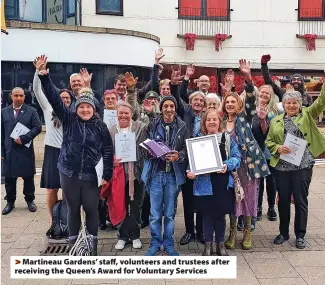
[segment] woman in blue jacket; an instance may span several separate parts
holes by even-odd
[[[227,255],[224,242],[226,226],[225,215],[234,212],[235,204],[234,180],[230,172],[240,167],[241,155],[236,142],[227,134],[223,131],[221,119],[217,110],[209,110],[204,115],[201,122],[201,132],[200,136],[205,135],[212,135],[216,134],[218,138],[219,146],[223,162],[223,167],[222,171],[214,173],[195,176],[191,171],[187,173],[188,178],[195,179],[193,190],[195,198],[196,209],[203,215],[203,230],[205,238],[205,247],[202,255],[209,256],[213,254],[213,233],[215,233],[216,251],[218,255],[223,256]]]
[[[106,125],[99,117],[95,110],[94,98],[91,89],[87,88],[82,89],[80,94],[75,103],[75,111],[68,109],[59,96],[59,92],[50,79],[46,67],[46,60],[39,59],[36,64],[37,68],[44,92],[48,100],[57,116],[62,123],[63,131],[63,140],[58,165],[62,189],[67,203],[68,211],[69,243],[71,247],[77,239],[81,224],[80,209],[82,205],[86,215],[86,226],[87,230],[92,237],[93,244],[92,255],[97,255],[98,229],[99,216],[97,211],[100,195],[100,190],[98,186],[98,176],[96,172],[96,166],[103,157],[103,165],[102,184],[106,183],[112,178],[113,164],[113,153],[112,140]]]

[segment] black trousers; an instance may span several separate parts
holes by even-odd
[[[213,242],[213,235],[215,232],[215,242],[217,243],[224,242],[225,232],[226,228],[226,224],[225,215],[221,215],[219,216],[203,216],[203,220],[204,234],[205,242]]]
[[[132,201],[130,200],[129,191],[129,183],[126,183],[125,192],[126,212],[126,216],[121,225],[119,229],[119,239],[126,241],[131,240],[140,239],[141,217],[141,211],[144,195],[143,185],[136,180],[134,180],[134,200]]]
[[[193,184],[193,180],[187,179],[184,185],[182,185],[182,190],[183,204],[184,212],[185,228],[187,233],[194,234],[195,232],[194,227],[194,205]],[[203,219],[201,214],[197,212],[196,215],[196,233],[201,234],[203,233]]]
[[[17,177],[5,177],[5,186],[7,198],[7,203],[12,204],[14,204],[16,200],[17,188]],[[30,202],[34,201],[35,197],[35,191],[34,176],[31,176],[27,177],[22,177],[23,181],[24,179],[23,193],[25,197],[25,202]]]
[[[149,191],[145,191],[144,196],[142,208],[141,217],[142,222],[146,223],[144,224],[149,224],[150,208],[150,198],[148,192]]]
[[[309,186],[311,182],[313,170],[311,169],[302,169],[304,170],[290,171],[282,171],[274,170],[274,175],[276,182],[279,198],[278,208],[279,212],[280,224],[279,228],[280,230],[280,234],[285,235],[289,234],[290,213],[291,199],[291,194],[293,193],[295,204],[295,213],[294,230],[296,238],[304,238],[306,233],[308,213],[308,202]]]
[[[98,225],[99,219],[98,206],[100,198],[100,188],[94,182],[81,180],[78,179],[78,174],[74,174],[71,178],[67,176],[60,171],[60,176],[61,186],[64,193],[65,199],[67,203],[68,209],[68,220],[69,236],[71,240],[76,239],[79,233],[81,225],[81,220],[80,209],[82,205],[85,215],[86,227],[90,235],[97,236],[98,234]]]
[[[274,208],[275,204],[276,194],[276,185],[273,173],[273,169],[269,166],[271,171],[271,174],[264,178],[260,178],[259,181],[258,203],[258,208],[262,208],[264,189],[264,182],[266,179],[266,189],[267,193],[268,207],[270,208]],[[269,160],[268,163],[269,165]]]

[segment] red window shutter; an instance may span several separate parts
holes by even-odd
[[[324,9],[323,1],[325,0],[300,0],[299,12],[300,18],[321,18],[323,15],[323,7]]]
[[[179,14],[184,17],[191,16],[201,16],[201,0],[180,0]]]
[[[207,15],[210,17],[227,17],[228,15],[228,8],[229,10],[228,3],[230,1],[226,0],[207,0]]]

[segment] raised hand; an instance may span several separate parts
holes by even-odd
[[[159,64],[160,60],[166,55],[163,53],[163,49],[161,48],[159,48],[158,51],[155,52],[155,64]]]
[[[229,69],[226,74],[224,80],[225,84],[220,83],[221,88],[222,86],[222,91],[224,91],[226,93],[231,92],[232,87],[234,83],[234,71],[231,69]]]
[[[184,77],[184,76],[181,75],[181,67],[180,65],[177,67],[173,67],[172,65],[171,70],[172,70],[171,79],[171,84],[176,85],[178,85],[179,81],[182,81]]]
[[[195,72],[195,68],[194,64],[189,64],[187,67],[186,72],[185,79],[187,79],[187,80],[191,78],[194,74]]]
[[[242,73],[242,74],[246,76],[251,74],[251,72],[250,61],[246,61],[246,59],[241,59],[239,62],[240,65],[239,68]]]
[[[269,60],[270,62],[271,56],[270,54],[269,54],[267,55],[263,55],[261,58],[261,63],[264,64],[266,64]]]
[[[87,69],[86,68],[82,68],[80,71],[80,73],[79,73],[82,78],[83,78],[85,85],[85,86],[90,88],[90,83],[92,79],[93,74],[91,74],[93,73],[89,74]]]
[[[259,106],[261,107],[257,108],[257,113],[258,117],[262,120],[265,120],[267,116],[268,113],[267,112],[265,107]]]
[[[133,74],[130,72],[131,73],[127,72],[126,71],[125,76],[128,89],[134,89],[138,81],[138,77],[134,78]]]
[[[290,84],[286,84],[286,91],[293,91],[294,89],[294,87]]]
[[[44,70],[45,72],[47,63],[47,57],[45,55],[41,55],[41,56],[36,57],[33,63],[33,64],[35,67],[37,71],[41,71]]]

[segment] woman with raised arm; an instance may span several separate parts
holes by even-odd
[[[280,232],[278,236],[274,239],[274,244],[281,244],[289,239],[290,209],[290,197],[293,192],[295,211],[294,231],[296,238],[296,247],[302,249],[306,247],[305,236],[307,227],[309,186],[312,178],[313,167],[315,162],[315,158],[325,151],[325,140],[315,124],[315,120],[325,109],[325,84],[323,84],[322,91],[316,101],[310,107],[303,107],[302,97],[299,91],[287,91],[284,95],[282,101],[284,109],[284,113],[274,118],[271,123],[269,132],[265,142],[266,146],[270,151],[271,155],[270,165],[275,168],[274,172],[279,198],[278,206],[280,222],[279,228]],[[299,151],[302,156],[299,160],[297,158]],[[295,143],[295,148],[290,141]]]
[[[44,92],[48,100],[57,116],[62,123],[63,133],[63,141],[58,163],[61,185],[67,204],[68,210],[69,244],[70,248],[76,242],[81,224],[80,210],[82,206],[86,214],[86,228],[92,239],[93,245],[91,255],[97,255],[98,233],[98,224],[99,220],[98,209],[100,194],[100,190],[98,180],[102,178],[102,184],[106,184],[112,178],[113,164],[113,153],[112,140],[106,125],[95,111],[94,96],[91,89],[87,88],[82,89],[75,103],[75,112],[68,109],[61,99],[57,90],[53,84],[46,69],[47,58],[37,58],[36,63],[39,77],[41,81]],[[103,173],[96,173],[96,167],[99,163],[103,158]]]
[[[252,248],[251,227],[251,218],[257,215],[257,199],[258,179],[270,174],[266,160],[251,131],[251,124],[256,108],[254,87],[252,81],[250,66],[250,62],[246,62],[246,60],[240,60],[240,70],[245,77],[245,85],[246,95],[245,102],[242,101],[238,94],[234,92],[230,92],[225,95],[222,106],[225,128],[228,133],[238,144],[240,148],[242,156],[241,165],[237,172],[239,180],[244,192],[244,197],[241,201],[236,203],[236,213],[230,216],[230,234],[225,246],[230,249],[235,248],[235,242],[237,230],[236,227],[236,217],[245,216],[245,226],[243,234],[242,248],[247,250]]]
[[[46,234],[48,237],[52,237],[52,210],[58,199],[58,189],[61,188],[59,172],[57,165],[61,147],[63,138],[62,124],[53,110],[53,109],[42,90],[41,86],[41,82],[38,76],[38,70],[36,70],[33,82],[33,87],[34,93],[40,106],[43,110],[46,128],[45,140],[44,141],[45,147],[43,164],[40,185],[41,188],[47,188],[47,204],[50,216],[50,227]],[[69,108],[71,104],[71,92],[65,89],[61,90],[60,91],[59,95],[64,104]],[[33,64],[37,68],[36,64],[39,59],[37,57]],[[44,56],[41,57],[44,61]]]

